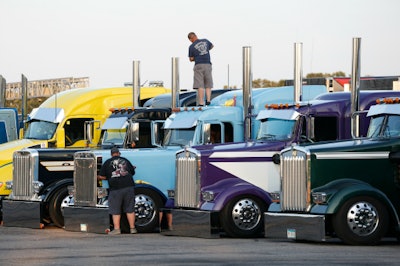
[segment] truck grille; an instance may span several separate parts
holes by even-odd
[[[177,154],[176,167],[175,199],[174,199],[176,207],[181,207],[196,208],[200,200],[200,184],[199,180],[197,158],[196,154],[191,153],[188,151],[184,151]]]
[[[29,200],[34,197],[35,194],[33,186],[33,182],[38,180],[38,153],[34,150],[28,150],[15,151],[13,155],[13,184],[12,195],[10,195],[10,198],[20,200]]]
[[[96,206],[97,200],[97,161],[96,157],[93,153],[89,152],[76,152],[74,156],[74,177],[75,199],[75,206]]]
[[[309,206],[309,194],[307,172],[307,159],[306,154],[300,151],[291,149],[281,154],[281,180],[282,184],[281,205],[282,211],[306,211]]]

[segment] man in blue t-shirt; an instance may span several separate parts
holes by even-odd
[[[189,47],[189,59],[191,62],[195,61],[194,72],[194,77],[193,88],[198,90],[198,102],[200,106],[209,105],[211,100],[211,88],[213,87],[212,70],[212,66],[210,56],[210,51],[214,46],[209,40],[205,39],[198,39],[194,32],[190,32],[188,35],[188,39],[193,43]],[[206,91],[206,102],[204,105],[204,88]]]

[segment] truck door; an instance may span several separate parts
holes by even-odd
[[[85,147],[86,143],[85,138],[85,122],[92,121],[95,119],[91,118],[73,118],[67,120],[64,125],[65,135],[65,145],[68,146],[81,147]]]
[[[335,140],[339,139],[339,133],[340,127],[337,116],[309,116],[304,122],[304,116],[302,123],[302,142],[313,142],[326,141]],[[306,132],[306,134],[303,133]]]

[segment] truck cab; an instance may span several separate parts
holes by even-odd
[[[383,99],[369,109],[367,116],[371,118],[367,138],[358,138],[353,140],[301,146],[295,146],[281,150],[281,186],[279,191],[271,193],[274,202],[269,207],[268,211],[265,215],[265,236],[272,238],[287,238],[295,240],[324,241],[337,237],[347,244],[356,245],[370,245],[377,244],[384,237],[399,237],[400,188],[399,184],[400,144],[400,103],[398,97]]]

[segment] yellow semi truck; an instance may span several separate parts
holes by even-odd
[[[6,189],[6,181],[12,180],[12,163],[14,151],[20,150],[26,148],[50,147],[57,148],[75,148],[96,147],[101,137],[101,125],[111,113],[109,108],[128,107],[133,105],[133,91],[132,87],[116,87],[112,88],[88,88],[72,89],[55,94],[42,103],[39,107],[33,110],[29,115],[25,125],[24,138],[4,143],[0,145],[0,198],[9,195],[11,191]],[[162,87],[142,87],[140,90],[140,104],[157,95],[170,92],[172,90]],[[89,140],[86,136],[90,136]]]

